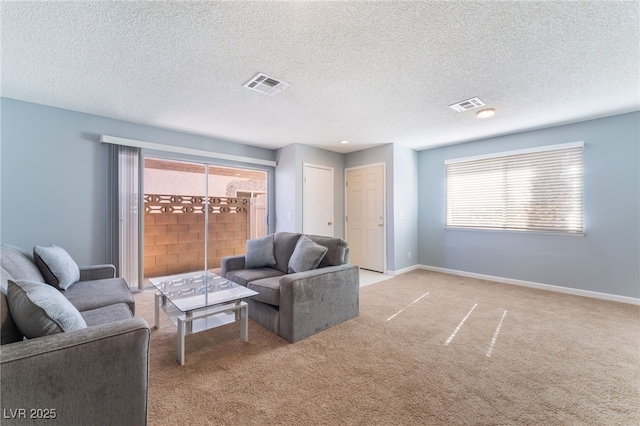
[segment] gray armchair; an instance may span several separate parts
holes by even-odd
[[[80,313],[87,327],[26,339],[14,320],[19,316],[23,320],[33,318],[23,312],[12,311],[7,298],[8,282],[26,280],[48,286],[30,254],[15,247],[2,246],[0,255],[1,267],[0,317],[1,335],[0,358],[0,401],[3,425],[49,424],[54,425],[124,425],[139,426],[147,424],[147,408],[150,330],[144,319],[134,317],[135,302],[125,281],[115,277],[115,268],[111,265],[102,265],[80,268],[80,280],[61,293]]]
[[[1,362],[0,370],[2,408],[5,414],[2,425],[21,425],[38,423],[57,425],[125,425],[138,426],[147,424],[148,363],[149,329],[146,322],[139,317],[90,327],[83,330],[47,336],[2,346],[0,350]],[[27,409],[24,413],[14,410]]]
[[[290,342],[295,342],[355,317],[359,315],[359,267],[348,263],[348,249],[346,241],[337,238],[308,235],[314,242],[327,248],[326,254],[316,269],[308,270],[302,272],[288,273],[288,265],[301,234],[282,232],[274,234],[274,254],[276,263],[273,267],[245,268],[245,255],[224,257],[221,264],[221,276],[258,292],[258,295],[248,299],[250,317],[268,329]]]

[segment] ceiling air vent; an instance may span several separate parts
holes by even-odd
[[[448,106],[458,112],[462,112],[477,108],[485,105],[485,103],[476,97],[468,99]]]
[[[259,72],[256,76],[254,76],[251,80],[244,84],[244,87],[272,96],[277,93],[285,89],[291,85],[287,83],[268,76]]]

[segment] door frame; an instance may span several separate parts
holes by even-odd
[[[348,190],[347,186],[348,184],[347,175],[349,171],[374,167],[382,166],[383,172],[383,216],[383,254],[383,273],[387,275],[387,220],[389,216],[387,210],[387,189],[386,166],[386,162],[377,162],[379,163],[374,163],[350,167],[344,169],[344,230],[345,240],[348,240],[348,233],[347,216]]]
[[[332,237],[335,237],[335,204],[334,200],[335,196],[335,189],[334,168],[330,166],[321,165],[310,163],[303,163],[303,171],[302,176],[303,182],[302,189],[302,225],[301,223],[302,232],[305,232],[305,201],[307,196],[306,191],[306,179],[307,177],[306,172],[308,167],[313,168],[322,169],[331,172],[331,202],[332,206],[331,213],[331,231]]]

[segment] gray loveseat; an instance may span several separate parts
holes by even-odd
[[[0,388],[3,417],[2,424],[101,425],[147,425],[148,374],[150,330],[144,319],[134,318],[135,302],[125,281],[114,277],[115,269],[111,264],[80,268],[80,280],[61,293],[80,313],[87,327],[25,340],[13,319],[7,297],[8,281],[27,280],[41,283],[45,281],[31,254],[14,247],[2,246],[0,255],[2,292],[0,296],[1,343],[0,350]]]
[[[348,247],[346,241],[337,238],[307,235],[313,242],[328,249],[316,269],[289,273],[289,262],[302,234],[297,233],[279,232],[273,235],[273,250],[275,266],[245,269],[246,255],[224,257],[221,262],[221,276],[258,292],[259,293],[248,300],[250,317],[268,329],[290,342],[295,342],[359,315],[359,267],[348,263]]]

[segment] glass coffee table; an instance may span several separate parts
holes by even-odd
[[[159,313],[161,308],[177,327],[177,359],[180,365],[185,365],[185,336],[235,322],[240,321],[240,336],[243,341],[248,341],[248,304],[241,299],[253,296],[258,293],[211,272],[200,271],[196,272],[148,279],[159,292],[155,294],[155,325],[158,330],[160,326]]]

